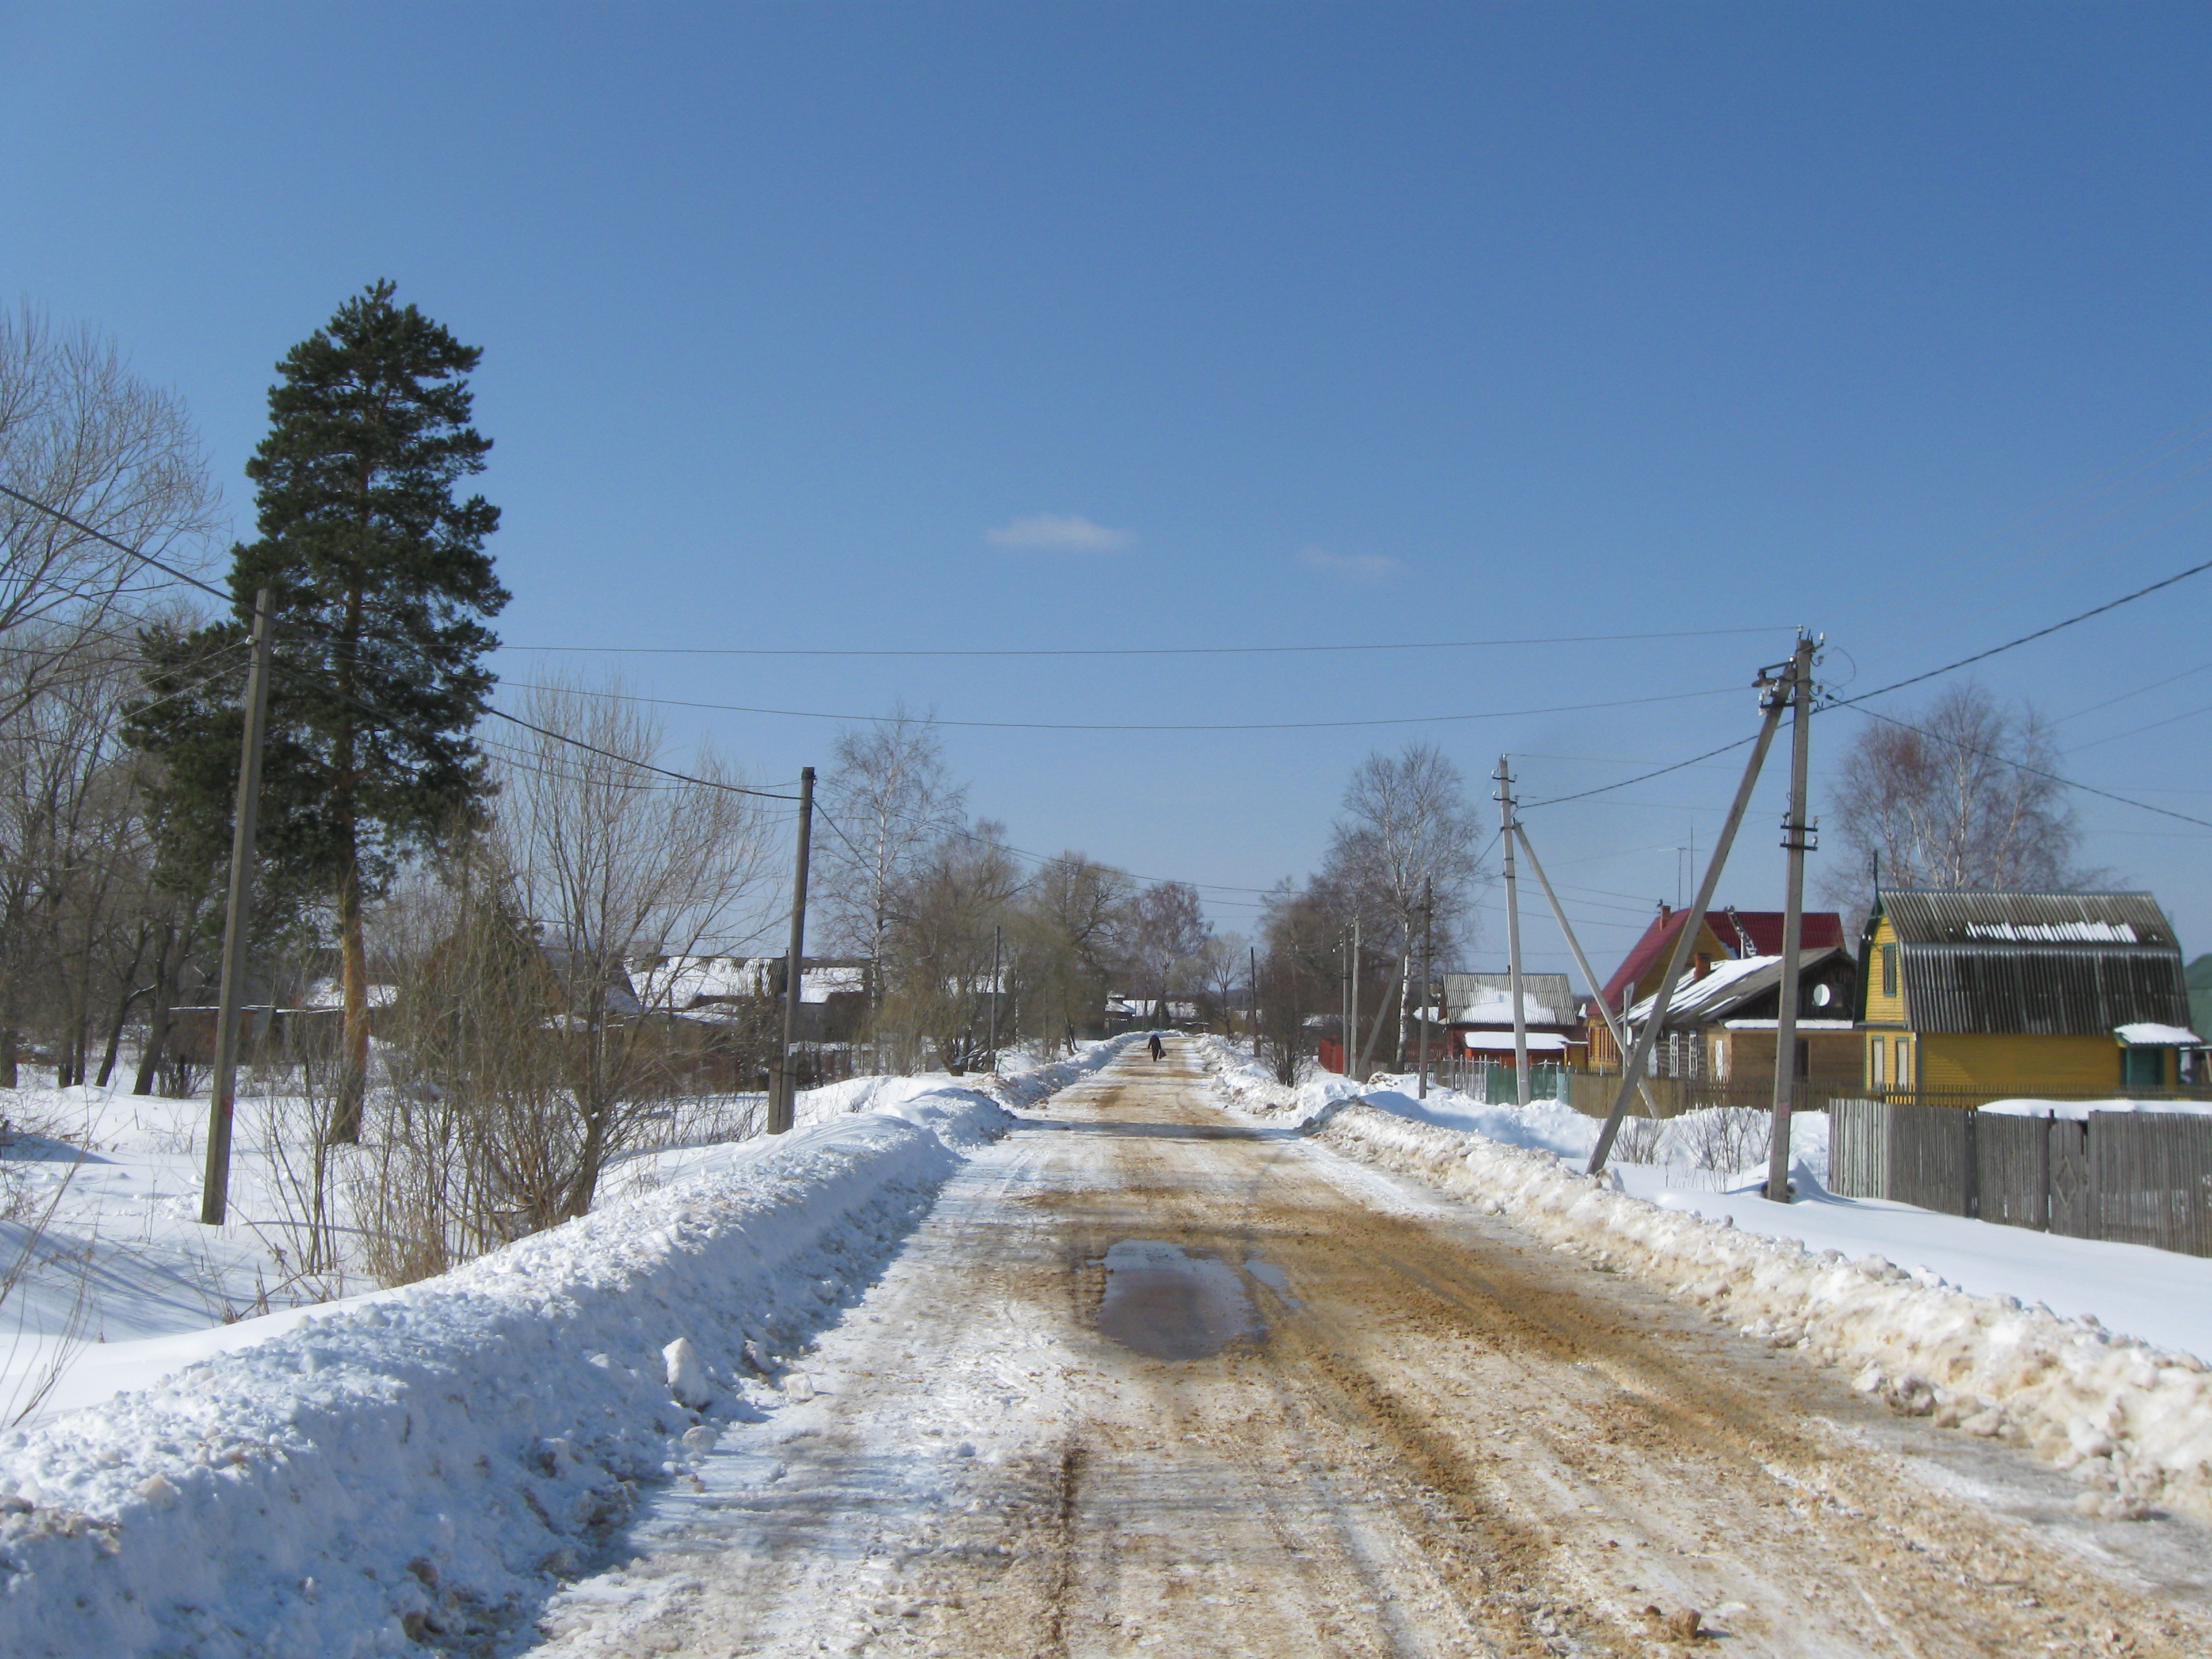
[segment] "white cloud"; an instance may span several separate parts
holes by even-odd
[[[1376,583],[1398,573],[1403,568],[1396,559],[1377,554],[1337,555],[1316,545],[1309,545],[1299,554],[1299,562],[1310,568],[1326,572],[1349,582]]]
[[[1105,527],[1079,515],[1041,514],[1016,519],[1004,526],[987,530],[987,539],[995,545],[1031,550],[1087,553],[1111,552],[1129,546],[1135,538],[1131,532]]]

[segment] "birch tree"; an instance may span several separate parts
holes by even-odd
[[[1423,921],[1424,895],[1433,889],[1436,925],[1443,938],[1467,916],[1471,887],[1480,872],[1476,849],[1481,830],[1457,765],[1433,744],[1413,744],[1395,755],[1373,752],[1353,771],[1315,886],[1336,895],[1360,920],[1364,946],[1395,957],[1398,982],[1396,1066],[1402,1070],[1412,1028],[1412,974]]]

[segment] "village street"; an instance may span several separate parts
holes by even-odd
[[[1737,1655],[2200,1654],[2212,1650],[2201,1531],[2178,1521],[2093,1526],[2069,1509],[2078,1487],[2011,1450],[1866,1406],[1837,1377],[1724,1331],[1650,1288],[1554,1255],[1506,1224],[1224,1111],[1191,1054],[1177,1046],[1157,1066],[1139,1050],[1058,1097],[955,1176],[880,1284],[808,1354],[769,1419],[728,1428],[696,1480],[657,1498],[630,1539],[631,1559],[556,1596],[533,1652],[550,1656],[849,1653],[977,1655],[1648,1654],[1712,1649]]]

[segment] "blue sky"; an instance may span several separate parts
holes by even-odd
[[[477,382],[514,647],[915,648],[1317,644],[1651,634],[1651,639],[1388,653],[1027,659],[502,655],[516,680],[561,662],[661,698],[865,716],[901,700],[952,720],[1167,724],[1334,720],[1599,707],[1430,725],[1276,732],[1080,732],[947,726],[952,759],[1019,847],[1079,846],[1145,874],[1199,878],[1233,927],[1240,894],[1311,866],[1348,769],[1370,747],[1432,738],[1479,777],[1510,749],[1529,796],[1573,792],[1727,741],[1756,718],[1744,685],[1801,622],[1831,635],[1830,678],[1863,689],[1980,648],[2197,562],[2212,535],[2212,434],[2130,472],[2212,410],[2207,191],[2212,14],[2184,6],[1106,6],[16,7],[0,23],[0,290],[104,327],[193,408],[240,519],[272,362],[349,292],[380,275],[487,352]],[[1989,664],[1984,683],[2060,719],[2070,776],[2208,818],[2207,716],[2118,735],[2212,702],[2206,586],[2187,586]],[[1733,779],[1726,762],[1528,818],[1607,963],[1678,883],[1679,846],[1709,843]],[[2159,893],[2192,950],[2212,948],[2206,830],[2088,799],[2087,858]],[[835,721],[667,708],[678,742],[708,736],[765,780],[827,757]],[[1769,782],[1722,893],[1745,908],[1778,902],[1779,775]],[[1861,724],[1842,713],[1818,722],[1815,779]]]

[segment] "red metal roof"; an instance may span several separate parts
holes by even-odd
[[[1664,907],[1604,986],[1602,994],[1608,1006],[1619,1012],[1624,994],[1663,961],[1689,912]],[[1736,956],[1769,956],[1781,953],[1784,913],[1717,909],[1709,912],[1705,921],[1721,945]],[[1801,949],[1807,952],[1844,945],[1841,915],[1832,912],[1807,912],[1802,915]]]

